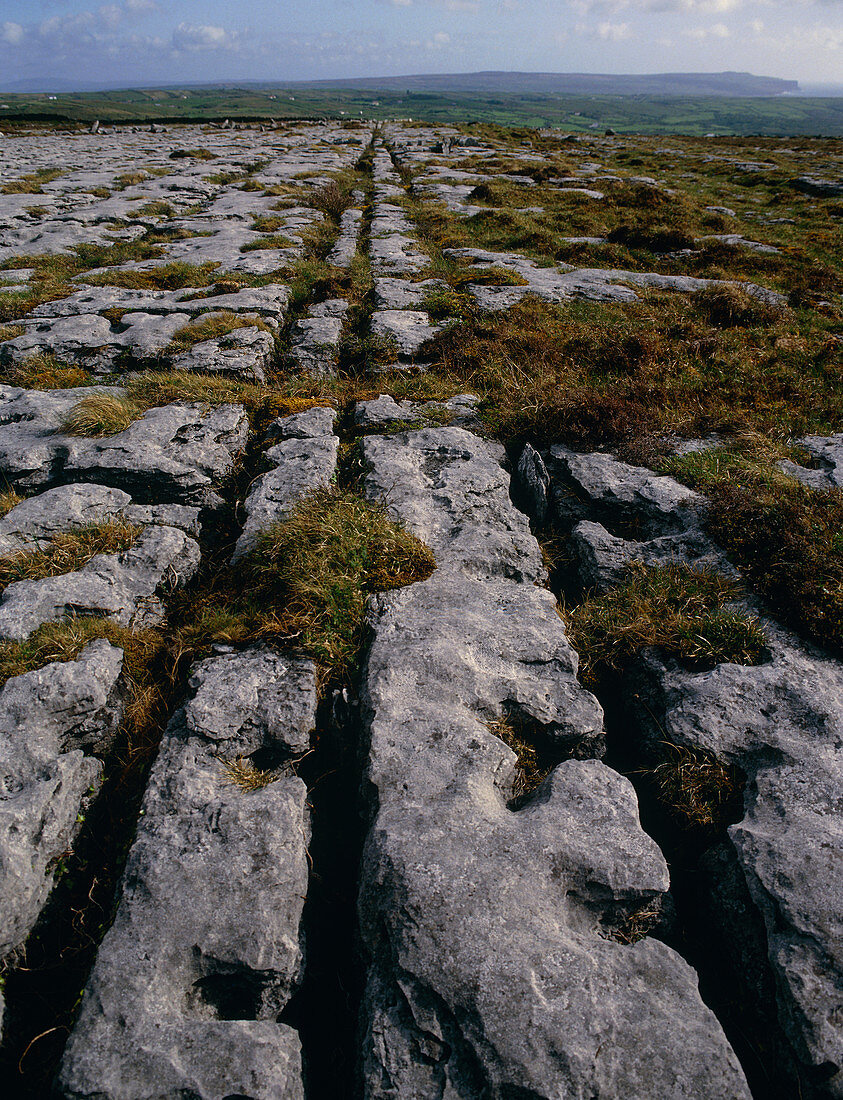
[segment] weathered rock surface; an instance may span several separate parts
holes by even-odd
[[[224,761],[270,748],[287,754],[301,747],[304,733],[315,724],[315,672],[300,661],[293,662],[289,679],[283,657],[258,650],[222,655],[198,666],[193,682],[194,698],[171,720],[150,778],[138,833],[128,859],[115,921],[102,943],[62,1065],[58,1092],[67,1098],[138,1100],[189,1095],[204,1100],[238,1096],[269,1100],[303,1097],[298,1033],[276,1020],[302,976],[301,914],[307,886],[308,815],[304,782],[281,770],[261,789],[244,792],[228,778]],[[269,671],[277,680],[268,692],[263,681]]]
[[[60,431],[64,418],[82,398],[102,390],[92,389],[33,391],[0,385],[0,473],[10,483],[25,490],[45,488],[60,482],[93,482],[121,489],[131,494],[138,503],[176,503],[207,506],[219,503],[218,488],[231,473],[245,444],[248,427],[247,415],[240,405],[225,405],[210,409],[198,404],[180,404],[152,408],[125,430],[110,437],[91,439],[65,435]]]
[[[297,501],[311,491],[328,486],[336,475],[339,440],[333,433],[334,411],[316,409],[276,421],[273,426],[273,437],[282,439],[264,453],[273,468],[256,479],[243,505],[246,516],[232,559],[233,564],[254,548],[259,533],[287,516]],[[285,430],[285,421],[290,426]]]
[[[119,682],[123,652],[102,639],[89,644],[75,661],[52,663],[38,670],[9,679],[0,690],[0,958],[19,947],[30,933],[48,898],[59,861],[68,854],[81,827],[81,812],[99,785],[102,765],[88,753],[105,751],[111,743],[122,713],[123,695]]]
[[[360,901],[361,931],[371,965],[365,999],[364,1091],[367,1096],[589,1095],[748,1096],[741,1071],[713,1016],[698,997],[694,972],[671,950],[652,939],[625,946],[609,938],[625,915],[662,895],[669,883],[661,853],[638,825],[636,800],[628,781],[595,760],[567,760],[554,769],[531,801],[517,813],[507,807],[515,779],[515,756],[489,727],[503,716],[541,730],[563,752],[589,754],[600,750],[601,713],[594,699],[575,681],[576,663],[549,593],[539,585],[544,575],[537,545],[510,500],[500,451],[459,428],[440,428],[364,440],[367,494],[382,498],[437,554],[438,569],[429,580],[378,600],[363,693],[371,739],[365,784],[374,815],[364,852]]]
[[[724,663],[707,672],[691,672],[651,652],[629,673],[621,693],[644,757],[658,762],[664,742],[709,753],[738,767],[746,776],[742,817],[702,860],[704,902],[712,926],[720,930],[720,954],[729,960],[741,986],[745,1013],[770,1044],[778,1069],[812,1097],[843,1097],[843,1022],[838,1011],[843,985],[843,816],[838,795],[843,781],[843,670],[838,662],[813,653],[769,620],[764,623],[770,655],[766,663],[750,667]],[[675,560],[724,568],[678,483],[605,456],[571,456],[552,448],[567,473],[607,520],[628,527],[637,507],[644,536],[637,541],[612,536],[599,524],[582,521],[574,528],[574,542],[582,564],[582,583],[608,587],[630,559],[659,565],[668,545]],[[662,536],[672,509],[675,536]]]

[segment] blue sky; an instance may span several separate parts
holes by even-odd
[[[843,0],[227,0],[115,0],[106,4],[82,0],[0,0],[0,79],[5,87],[17,80],[41,78],[120,84],[251,79],[291,80],[491,69],[552,71],[631,72],[744,70],[814,83],[843,83]]]

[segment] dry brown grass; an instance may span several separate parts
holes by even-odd
[[[131,289],[176,290],[188,287],[201,287],[212,285],[216,280],[215,272],[219,265],[214,263],[194,265],[183,262],[173,262],[159,265],[143,270],[106,270],[87,276],[85,282],[91,285],[105,285],[125,287]]]
[[[724,546],[749,579],[762,592],[767,595],[786,620],[803,633],[838,652],[843,652],[843,490],[814,491],[784,474],[768,461],[749,458],[736,451],[713,449],[665,461],[663,469],[709,495],[711,499],[708,522],[712,535]]]
[[[61,430],[70,435],[98,438],[113,435],[125,430],[128,426],[142,415],[143,410],[129,397],[106,393],[92,394],[81,399],[69,412],[62,423]]]
[[[512,797],[517,800],[532,793],[539,786],[550,770],[550,766],[541,760],[537,748],[524,724],[517,721],[513,716],[506,715],[488,724],[488,729],[514,752],[517,758],[517,771],[512,793]]]
[[[89,385],[92,380],[91,374],[80,367],[65,363],[49,355],[39,354],[27,358],[24,362],[4,368],[2,376],[5,383],[10,385],[28,389],[45,390],[75,388]]]
[[[263,320],[257,315],[236,314],[229,311],[220,311],[203,317],[175,331],[163,355],[175,355],[184,352],[205,341],[224,337],[240,329],[256,327],[264,331],[271,331]]]
[[[15,490],[8,488],[0,493],[0,518],[5,517],[17,504],[21,503],[24,498],[18,494]]]
[[[224,773],[225,780],[231,785],[235,786],[244,793],[250,793],[263,789],[279,779],[279,775],[271,770],[263,770],[256,768],[249,759],[241,755],[232,760],[218,756],[216,757]]]
[[[40,169],[33,173],[25,175],[4,185],[0,189],[0,193],[7,194],[43,194],[42,184],[58,178],[62,173],[57,169]]]
[[[745,780],[739,769],[725,762],[707,750],[694,749],[665,742],[661,746],[662,760],[642,773],[659,802],[676,822],[685,829],[709,833],[722,831],[733,817],[733,811],[745,785]]]

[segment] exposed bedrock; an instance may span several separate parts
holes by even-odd
[[[129,854],[115,920],[101,946],[61,1068],[59,1094],[77,1100],[138,1100],[188,1096],[208,1100],[244,1095],[257,1100],[292,1100],[303,1096],[298,1033],[277,1019],[302,979],[301,917],[308,874],[306,851],[310,833],[305,786],[285,763],[302,751],[315,724],[315,671],[310,661],[258,649],[215,656],[198,665],[191,682],[192,698],[171,720],[149,780],[137,835]],[[246,790],[236,782],[235,767],[253,767],[262,766],[265,785]]]
[[[120,682],[123,652],[103,639],[90,643],[75,661],[57,662],[8,680],[0,691],[0,958],[21,946],[32,929],[52,889],[56,866],[71,848],[81,826],[81,811],[99,788],[103,765],[88,753],[103,753],[110,747],[123,711],[124,692]]]
[[[656,761],[664,742],[708,752],[737,767],[746,775],[742,816],[702,858],[700,898],[711,930],[718,930],[718,961],[728,960],[731,981],[741,992],[744,1023],[763,1034],[774,1071],[784,1073],[804,1097],[843,1097],[843,811],[840,800],[843,778],[843,670],[840,663],[804,644],[767,617],[763,618],[770,657],[759,667],[724,663],[709,671],[690,671],[650,650],[628,671],[618,693],[627,718],[626,737],[636,737],[642,759]],[[580,456],[552,447],[545,466],[535,454],[522,457],[521,470],[534,481],[540,468],[551,471],[548,489],[558,518],[575,523],[566,492],[595,507],[603,522],[578,521],[572,535],[584,585],[606,588],[617,581],[624,565],[635,560],[658,565],[670,560],[731,570],[700,524],[701,511],[675,481],[602,455]],[[609,533],[608,527],[627,534],[635,510],[640,517],[637,540]]]
[[[39,391],[0,386],[0,474],[10,483],[24,490],[46,488],[62,482],[94,482],[128,491],[140,504],[175,503],[205,506],[219,504],[219,487],[232,472],[246,441],[249,420],[241,405],[225,405],[210,409],[200,404],[175,404],[152,408],[122,431],[108,437],[90,439],[62,433],[63,420],[80,400],[104,391],[91,388]]]
[[[576,680],[577,662],[547,589],[539,550],[523,515],[510,503],[502,450],[459,428],[438,428],[364,440],[367,495],[381,499],[436,551],[438,569],[429,580],[378,599],[371,618],[373,639],[362,688],[370,741],[364,783],[373,815],[362,863],[359,906],[362,939],[370,961],[364,1004],[363,1078],[367,1097],[748,1097],[741,1069],[715,1018],[699,998],[695,973],[674,951],[652,938],[625,945],[612,937],[633,913],[660,900],[669,886],[666,861],[639,824],[635,794],[628,781],[595,759],[564,759],[520,811],[508,808],[516,777],[516,756],[490,729],[501,718],[543,733],[563,757],[593,757],[602,751],[602,714],[596,701]]]

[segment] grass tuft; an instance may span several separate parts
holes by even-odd
[[[221,311],[206,316],[175,331],[165,354],[177,354],[188,350],[198,344],[208,340],[221,338],[239,329],[256,327],[266,331],[270,331],[264,321],[256,315],[242,315],[227,311]]]
[[[15,490],[8,488],[4,491],[0,492],[0,518],[5,517],[17,504],[21,503],[24,498],[18,494]]]
[[[655,646],[692,667],[709,668],[723,662],[758,664],[765,656],[765,636],[758,621],[726,606],[739,595],[734,583],[712,571],[696,570],[680,563],[652,569],[639,562],[629,565],[625,580],[602,595],[590,596],[566,615],[573,646],[580,655],[582,676],[586,683],[594,684],[607,669],[617,670],[629,659],[646,647]]]
[[[249,759],[238,755],[233,761],[217,755],[217,759],[225,774],[225,778],[228,783],[237,787],[245,793],[251,793],[263,789],[280,778],[274,771],[257,769]]]
[[[361,640],[367,597],[372,592],[392,589],[429,577],[436,566],[431,550],[385,514],[385,509],[346,491],[332,488],[315,491],[296,506],[289,518],[262,533],[248,561],[247,572],[259,591],[282,598],[285,613],[300,633],[304,646],[324,665],[344,673],[355,663]]]
[[[695,304],[711,323],[721,327],[752,327],[773,323],[781,317],[782,310],[749,294],[738,285],[706,287],[695,296]]]
[[[662,758],[660,762],[642,772],[659,802],[683,829],[721,832],[734,817],[733,811],[746,783],[739,769],[726,763],[709,751],[698,748],[693,749],[664,742],[662,746]]]
[[[721,448],[674,458],[664,464],[665,471],[708,494],[711,499],[708,522],[712,535],[726,549],[754,585],[767,596],[792,626],[837,652],[843,652],[843,493],[840,489],[813,490],[773,467]]]
[[[37,354],[18,364],[3,369],[3,380],[6,384],[26,389],[47,390],[72,388],[89,385],[91,381],[91,375],[83,368],[65,363],[50,355]]]
[[[125,430],[128,426],[142,415],[143,409],[135,402],[128,397],[104,393],[89,395],[83,398],[69,411],[61,425],[61,431],[70,435],[98,438],[113,435]]]
[[[436,566],[431,550],[388,517],[384,509],[345,490],[328,488],[316,491],[300,501],[288,518],[262,533],[252,553],[241,563],[236,575],[221,582],[222,586],[206,594],[201,605],[194,599],[179,637],[183,649],[199,653],[215,643],[242,644],[261,638],[301,646],[319,662],[324,673],[345,679],[355,671],[362,643],[367,599],[372,592],[394,588],[427,578]]]
[[[352,204],[352,200],[349,194],[341,187],[337,181],[331,181],[312,193],[308,198],[309,204],[323,213],[335,222],[339,222],[342,215]]]
[[[40,169],[33,173],[27,174],[15,180],[10,181],[0,188],[0,193],[7,194],[42,194],[43,190],[41,185],[57,178],[62,174],[60,169]]]

